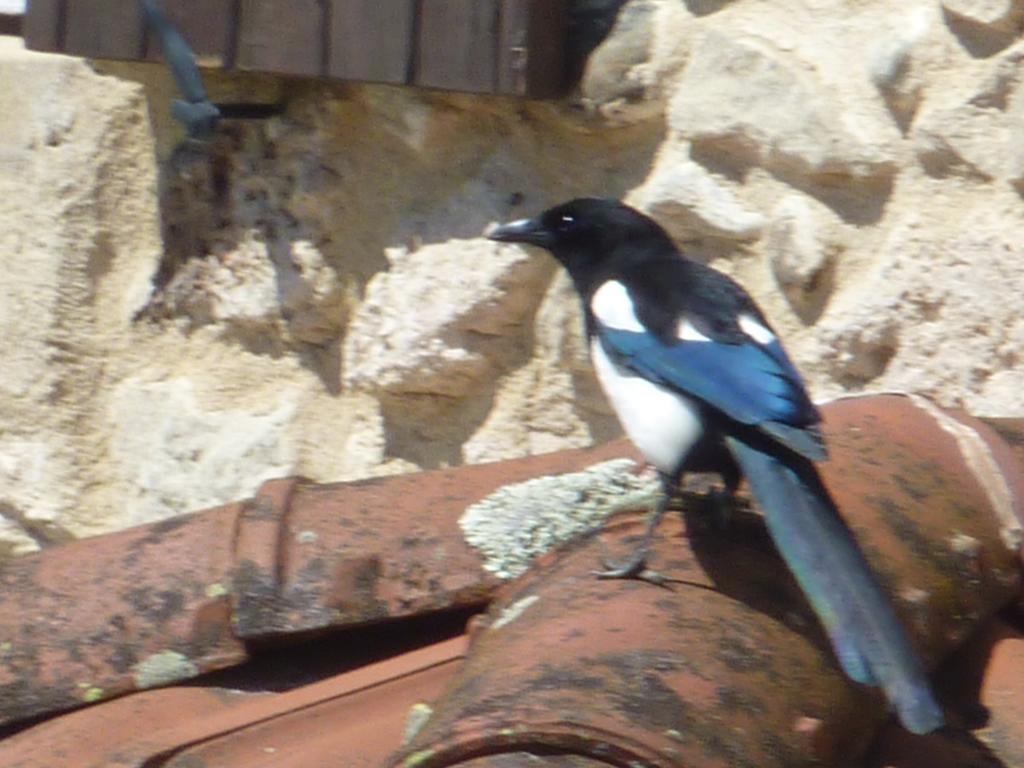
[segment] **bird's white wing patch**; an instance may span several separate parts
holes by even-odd
[[[684,317],[678,320],[676,334],[679,339],[683,341],[692,341],[711,342],[710,338],[698,330],[688,318]]]
[[[748,336],[757,343],[763,345],[768,344],[776,339],[774,333],[763,325],[753,317],[747,314],[740,314],[737,320],[740,329]]]
[[[604,326],[614,329],[642,333],[646,330],[637,318],[632,300],[625,285],[615,280],[610,280],[601,285],[594,293],[590,302],[591,311]]]

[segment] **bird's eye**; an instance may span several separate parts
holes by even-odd
[[[569,214],[563,214],[560,218],[558,223],[559,229],[564,231],[572,228],[575,223],[575,217]]]

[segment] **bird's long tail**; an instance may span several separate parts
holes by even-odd
[[[944,716],[933,695],[923,667],[893,609],[846,524],[841,519],[812,462],[793,453],[785,461],[731,436],[726,443],[741,467],[755,497],[764,513],[769,531],[782,556],[827,631],[840,664],[848,676],[859,683],[881,687],[905,728],[914,733],[927,733],[944,725]]]

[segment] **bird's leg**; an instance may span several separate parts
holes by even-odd
[[[649,515],[641,543],[626,560],[619,562],[603,561],[604,570],[595,572],[599,579],[638,579],[661,585],[665,582],[665,577],[646,568],[646,561],[655,530],[677,490],[679,482],[678,476],[659,473],[662,489],[661,496]]]
[[[720,532],[728,530],[733,519],[734,505],[734,496],[726,490],[715,488],[708,491],[703,500],[702,506],[706,509],[712,529]]]
[[[733,518],[736,506],[736,494],[739,483],[738,475],[735,479],[723,473],[724,488],[712,488],[706,493],[704,501],[709,511],[713,527],[721,532],[728,529]]]

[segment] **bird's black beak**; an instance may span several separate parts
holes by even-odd
[[[487,238],[495,241],[528,244],[544,248],[550,248],[554,241],[550,232],[536,219],[523,219],[500,225],[487,234]]]

